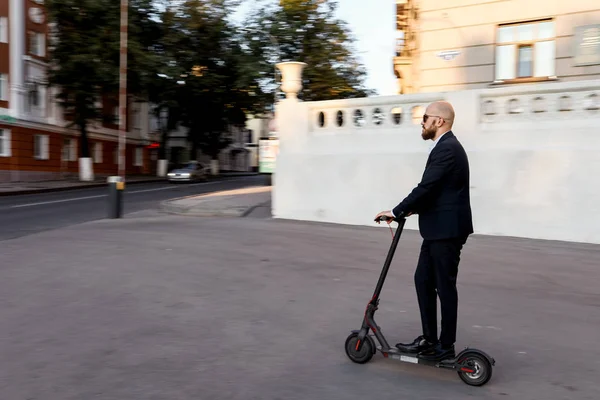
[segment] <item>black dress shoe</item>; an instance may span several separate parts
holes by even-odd
[[[439,343],[434,346],[428,349],[423,351],[418,354],[418,358],[427,361],[441,361],[450,359],[455,358],[455,350],[453,345],[449,346],[443,346]]]
[[[428,350],[435,347],[435,343],[430,342],[425,339],[424,336],[419,336],[411,343],[399,343],[395,345],[400,351],[408,353],[417,353]]]

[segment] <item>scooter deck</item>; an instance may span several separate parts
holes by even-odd
[[[403,352],[396,348],[390,348],[385,351],[383,350],[382,346],[376,346],[376,349],[384,355],[384,357],[408,363],[439,367],[439,368],[456,369],[456,359],[449,359],[441,361],[434,361],[424,360],[418,357],[416,353],[409,353]]]

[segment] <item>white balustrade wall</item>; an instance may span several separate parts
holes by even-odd
[[[429,93],[318,102],[300,102],[292,97],[278,103],[276,122],[281,140],[273,191],[273,216],[279,218],[374,226],[373,218],[379,211],[392,208],[406,196],[419,181],[423,172],[431,142],[421,140],[420,121],[425,108],[431,101],[446,100],[455,106],[456,119],[453,131],[468,152],[471,170],[471,195],[475,232],[482,234],[600,243],[600,81],[542,83],[457,92]],[[418,229],[417,216],[408,218],[407,229]]]

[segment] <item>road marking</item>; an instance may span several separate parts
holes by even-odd
[[[9,208],[21,208],[38,206],[52,204],[85,200],[99,198],[107,197],[109,195],[103,194],[105,195],[97,195],[65,199],[33,203],[22,204],[10,206]],[[165,187],[156,188],[150,189],[146,189],[134,191],[127,191],[126,194],[133,194],[174,189],[182,187],[180,186],[167,186]],[[204,182],[193,184],[187,185],[187,187],[197,186],[204,185],[204,186],[209,185],[226,182],[233,182],[243,180],[241,179],[232,179],[230,180],[217,181],[209,182]]]
[[[108,195],[96,195],[92,196],[80,197],[76,198],[66,199],[50,201],[34,203],[23,204],[10,206],[10,208],[19,208],[36,206],[43,205],[58,203],[75,201],[91,199],[98,198],[106,197]]]

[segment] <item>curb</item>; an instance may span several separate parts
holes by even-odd
[[[107,187],[107,182],[95,183],[51,188],[31,189],[27,189],[19,191],[12,191],[4,192],[0,191],[0,197],[17,196],[22,195],[41,194],[46,193],[66,191],[86,189],[94,188]],[[158,178],[156,179],[150,179],[146,180],[125,182],[126,186],[130,185],[148,183],[170,183],[166,178]],[[213,178],[209,178],[209,181],[220,181],[230,177],[241,177],[258,175],[253,173],[240,173],[238,174],[230,174],[222,175]]]
[[[94,183],[92,184],[80,185],[52,188],[32,189],[28,189],[19,191],[5,192],[0,192],[0,196],[4,197],[11,196],[37,194],[66,191],[75,190],[87,189],[92,188],[107,187],[107,183]],[[130,182],[126,182],[126,185],[130,185],[148,183],[157,183],[164,182],[164,179],[155,179],[157,180],[134,181]]]

